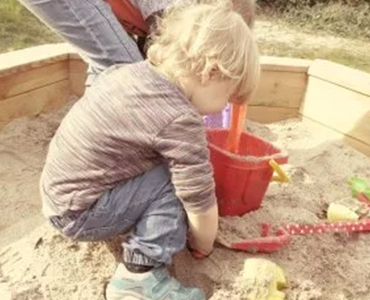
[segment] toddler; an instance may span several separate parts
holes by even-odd
[[[212,251],[218,227],[218,213],[215,194],[212,167],[209,160],[203,115],[220,112],[230,99],[242,103],[249,100],[255,89],[259,75],[258,50],[250,30],[241,16],[228,5],[196,4],[184,7],[174,7],[168,11],[160,22],[157,35],[153,37],[147,60],[129,65],[111,67],[100,76],[96,83],[71,109],[63,120],[51,142],[40,182],[44,213],[55,227],[68,237],[81,241],[93,241],[102,240],[131,231],[130,239],[123,246],[123,263],[119,264],[106,290],[107,300],[131,299],[170,300],[203,300],[205,296],[199,289],[184,287],[169,275],[166,266],[171,264],[173,255],[185,248],[189,231],[189,247],[195,257],[207,257]]]

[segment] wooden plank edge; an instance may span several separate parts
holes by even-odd
[[[84,94],[85,88],[85,83],[87,75],[86,76],[87,65],[83,60],[79,59],[71,59],[73,60],[69,60],[69,83],[70,93],[80,97]]]
[[[340,64],[325,60],[317,59],[311,65],[308,70],[308,75],[315,77],[334,84],[359,93],[370,97],[370,74],[362,71],[345,66]]]
[[[67,103],[69,96],[70,98],[69,85],[69,79],[65,79],[49,85],[41,87],[32,91],[30,91],[21,95],[17,95],[9,98],[4,101],[0,102],[0,131],[8,123],[17,118],[27,116],[34,116],[53,109],[58,108]]]
[[[313,62],[312,60],[284,57],[262,56],[260,60],[261,64],[261,67],[262,71],[268,70],[286,72],[291,72],[306,73]]]
[[[61,61],[53,62],[49,64],[36,67],[23,72],[19,72],[10,74],[4,76],[0,82],[0,88],[5,86],[5,90],[0,91],[0,101],[3,101],[9,98],[29,92],[39,88],[45,86],[67,79],[69,79],[69,66],[67,60],[63,60]],[[54,71],[54,74],[50,75],[45,74],[48,69]],[[42,76],[40,78],[40,72]],[[43,79],[43,81],[39,80]],[[22,84],[24,87],[22,88]]]
[[[8,52],[0,55],[0,77],[26,70],[61,61],[68,60],[70,51],[70,46],[64,44],[50,44],[38,46],[33,47],[15,51]]]
[[[290,72],[307,73],[308,70],[313,61],[312,60],[293,58],[286,57],[282,57],[262,56],[260,60],[261,65],[261,69],[266,71],[270,70],[275,71]],[[79,54],[75,50],[71,48],[70,50],[69,57],[70,60],[83,60]]]
[[[72,49],[70,53],[69,54],[69,60],[79,60],[83,61],[82,57],[74,50]]]
[[[350,136],[365,143],[370,144],[370,97],[357,92],[315,77],[310,77],[309,85],[306,92],[306,96],[300,110],[300,114],[311,119],[321,123],[337,131]]]
[[[354,137],[339,131],[318,121],[312,119],[301,114],[299,114],[300,119],[301,118],[302,122],[308,125],[309,127],[318,128],[330,133],[330,135],[337,139],[342,141],[347,145],[364,154],[369,157],[370,157],[370,144],[367,143]]]
[[[254,99],[252,99],[250,103],[251,105],[260,106],[289,107],[298,109],[301,107],[307,90],[308,78],[306,73],[290,72],[282,72],[273,70],[269,70],[264,72],[259,83]]]

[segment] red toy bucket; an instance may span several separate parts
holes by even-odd
[[[228,134],[228,130],[224,129],[209,129],[207,133],[209,144],[210,154],[210,158],[213,165],[216,188],[216,194],[218,201],[220,216],[240,216],[246,213],[259,208],[273,174],[274,171],[269,164],[269,160],[273,159],[279,164],[285,164],[288,160],[288,155],[267,141],[249,133],[243,132],[240,141],[240,153],[236,155],[225,150]]]

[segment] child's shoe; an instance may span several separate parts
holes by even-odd
[[[145,273],[140,274],[134,273],[129,273],[123,264],[120,264],[117,269],[113,277],[107,285],[106,294],[106,299],[109,300],[205,300],[205,296],[202,291],[196,288],[184,288],[177,280],[170,276],[169,272],[164,267],[155,269]]]

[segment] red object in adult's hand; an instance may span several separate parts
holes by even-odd
[[[110,5],[113,12],[116,17],[128,33],[135,35],[142,36],[149,34],[149,28],[142,15],[141,11],[131,4],[131,2],[127,0],[104,0]]]

